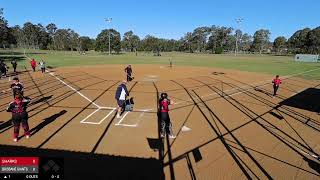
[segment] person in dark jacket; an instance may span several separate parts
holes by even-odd
[[[118,106],[117,111],[117,118],[121,118],[121,114],[124,108],[125,102],[128,95],[129,97],[129,93],[126,86],[127,82],[126,80],[122,80],[124,81],[118,86],[115,94],[115,98],[117,102]]]
[[[131,65],[128,65],[125,69],[125,71],[127,75],[127,82],[129,82],[133,80],[134,78],[132,75],[133,72],[132,69]]]
[[[1,60],[0,63],[1,76],[6,77],[7,77],[8,66],[5,64],[3,60]]]
[[[170,100],[167,94],[168,93],[161,93],[161,95],[159,101],[159,111],[161,123],[161,130],[160,134],[162,138],[166,135],[166,129],[168,129],[169,138],[173,138],[177,137],[173,134],[172,125],[172,124],[170,120],[169,113],[169,105],[174,104],[174,102]]]
[[[11,62],[11,64],[13,68],[14,73],[16,73],[17,63],[17,62],[14,58]]]
[[[14,82],[9,86],[11,87],[7,90],[8,91],[12,90],[13,96],[14,98],[15,96],[15,95],[19,93],[20,94],[23,96],[24,88],[23,84],[20,82],[18,77],[14,77],[13,80]],[[4,93],[6,92],[5,90],[1,91]]]
[[[11,112],[12,114],[12,121],[14,128],[14,132],[13,139],[16,143],[18,140],[19,133],[20,127],[21,124],[24,130],[25,137],[28,139],[30,135],[29,131],[28,118],[28,114],[26,110],[27,108],[28,103],[30,102],[30,98],[24,98],[21,94],[17,93],[15,96],[15,99],[9,105],[7,109],[7,112]]]

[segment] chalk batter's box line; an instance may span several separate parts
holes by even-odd
[[[142,117],[143,117],[144,113],[148,112],[149,111],[144,111],[142,112],[141,112],[138,118],[136,119],[138,119],[135,124],[126,124],[121,122],[125,119],[124,118],[131,112],[126,112],[123,116],[119,121],[119,122],[115,124],[115,126],[119,126],[132,127],[136,127],[138,126],[140,122]],[[132,112],[130,113],[135,113],[133,112]]]
[[[79,122],[85,124],[90,124],[99,125],[106,119],[114,112],[116,108],[113,109],[103,118],[98,122],[85,121],[88,119],[94,114],[101,110],[102,109],[97,109],[90,114],[84,119],[81,121]]]
[[[113,113],[116,109],[117,108],[107,107],[103,107],[99,108],[94,111],[87,116],[87,117],[80,121],[80,123],[86,124],[90,124],[99,125]],[[98,122],[94,122],[88,121],[87,120],[96,113],[101,110],[103,110],[104,109],[111,110],[105,117]],[[120,124],[124,119],[124,117],[130,112],[126,112],[121,119],[116,125],[123,125],[135,127],[137,126],[137,124],[133,125],[124,124]],[[152,110],[153,109],[138,109],[135,111],[133,112],[139,112],[143,115],[146,112],[148,112]],[[140,116],[141,118],[141,115]]]

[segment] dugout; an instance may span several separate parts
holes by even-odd
[[[295,61],[302,62],[320,62],[320,57],[319,55],[303,54],[296,54],[295,57]]]

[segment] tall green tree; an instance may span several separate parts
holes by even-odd
[[[184,51],[186,51],[190,53],[193,53],[196,47],[195,46],[193,42],[193,36],[191,32],[187,32],[179,41],[180,41],[180,45],[179,50]]]
[[[49,47],[51,47],[48,49],[56,49],[55,40],[55,34],[58,28],[57,27],[54,23],[51,23],[47,25],[46,28],[47,31],[51,40],[50,43]]]
[[[80,47],[81,51],[86,51],[93,50],[94,48],[94,40],[93,40],[90,38],[86,36],[82,36],[78,39],[80,39]]]
[[[98,51],[108,51],[109,43],[109,33],[110,35],[110,43],[111,51],[116,51],[114,52],[119,53],[121,50],[121,40],[120,33],[114,29],[104,29],[106,30],[102,30],[102,32],[97,36],[96,41],[96,48],[94,48]]]
[[[124,34],[122,44],[123,44],[122,48],[123,48],[127,51],[128,51],[132,52],[137,50],[138,46],[139,46],[140,40],[139,36],[136,35],[132,32],[134,31],[129,31],[125,33]]]
[[[225,48],[229,48],[232,46],[230,42],[234,41],[234,38],[230,37],[231,34],[233,29],[231,27],[227,27],[221,26],[223,27],[216,26],[212,26],[210,32],[211,36],[209,38],[208,46],[207,48],[212,50],[212,52],[219,53],[223,52],[224,47]]]
[[[7,20],[4,18],[3,13],[3,8],[0,8],[0,46],[1,44],[3,48],[6,48],[6,45],[8,45],[8,42],[10,34],[10,29],[9,29]]]
[[[210,29],[209,27],[203,26],[204,27],[199,27],[195,29],[194,30],[192,34],[193,40],[192,38],[192,43],[194,43],[196,45],[198,53],[199,52],[203,52],[201,51],[205,50],[208,37],[208,36],[210,33]]]
[[[281,36],[277,37],[274,41],[273,46],[276,52],[278,53],[283,51],[283,50],[286,46],[287,39],[285,37]]]
[[[69,29],[58,29],[55,34],[55,42],[56,48],[54,49],[59,50],[70,50],[71,48],[70,43],[71,45],[71,40],[69,32]]]
[[[43,25],[39,23],[39,24],[36,25],[37,33],[36,31],[38,38],[38,45],[37,45],[39,49],[47,49],[48,47],[49,42],[50,44],[50,39],[49,35],[46,30],[46,29]]]
[[[241,48],[242,42],[242,38],[243,34],[241,30],[239,29],[238,28],[235,32],[234,36],[235,38],[236,44],[236,48],[235,46],[236,51],[242,50],[242,46]]]
[[[244,33],[242,36],[240,43],[240,46],[239,46],[241,50],[247,52],[249,51],[251,46],[252,46],[252,36],[248,35],[250,34]]]
[[[80,35],[73,30],[72,29],[68,29],[68,31],[70,39],[70,49],[71,51],[76,50],[79,52],[81,50],[81,46],[79,36]]]
[[[292,52],[293,51],[295,53],[307,53],[308,51],[308,33],[312,30],[309,28],[304,28],[304,29],[296,31],[288,40],[288,44]]]
[[[307,37],[307,43],[308,49],[308,53],[315,54],[320,54],[320,26],[308,32]]]
[[[38,45],[38,30],[36,26],[30,22],[26,22],[23,26],[22,30],[24,35],[26,47],[29,48],[31,48],[35,49]]]
[[[141,49],[144,51],[152,51],[156,52],[157,50],[159,53],[160,49],[160,45],[159,40],[160,42],[159,38],[155,37],[151,35],[148,35],[142,40],[141,45]]]
[[[254,34],[253,38],[253,42],[252,46],[254,51],[259,51],[260,55],[261,54],[263,50],[267,49],[267,48],[269,45],[270,34],[271,34],[269,30],[265,29],[261,29],[257,31]]]

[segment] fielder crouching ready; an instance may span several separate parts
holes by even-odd
[[[29,98],[25,98],[19,93],[18,92],[15,96],[15,99],[9,105],[7,109],[7,112],[11,112],[12,114],[12,121],[14,128],[14,132],[13,139],[16,143],[18,141],[20,126],[21,125],[23,126],[25,137],[28,139],[30,135],[29,131],[28,118],[28,114],[26,110],[28,103],[32,100]]]

